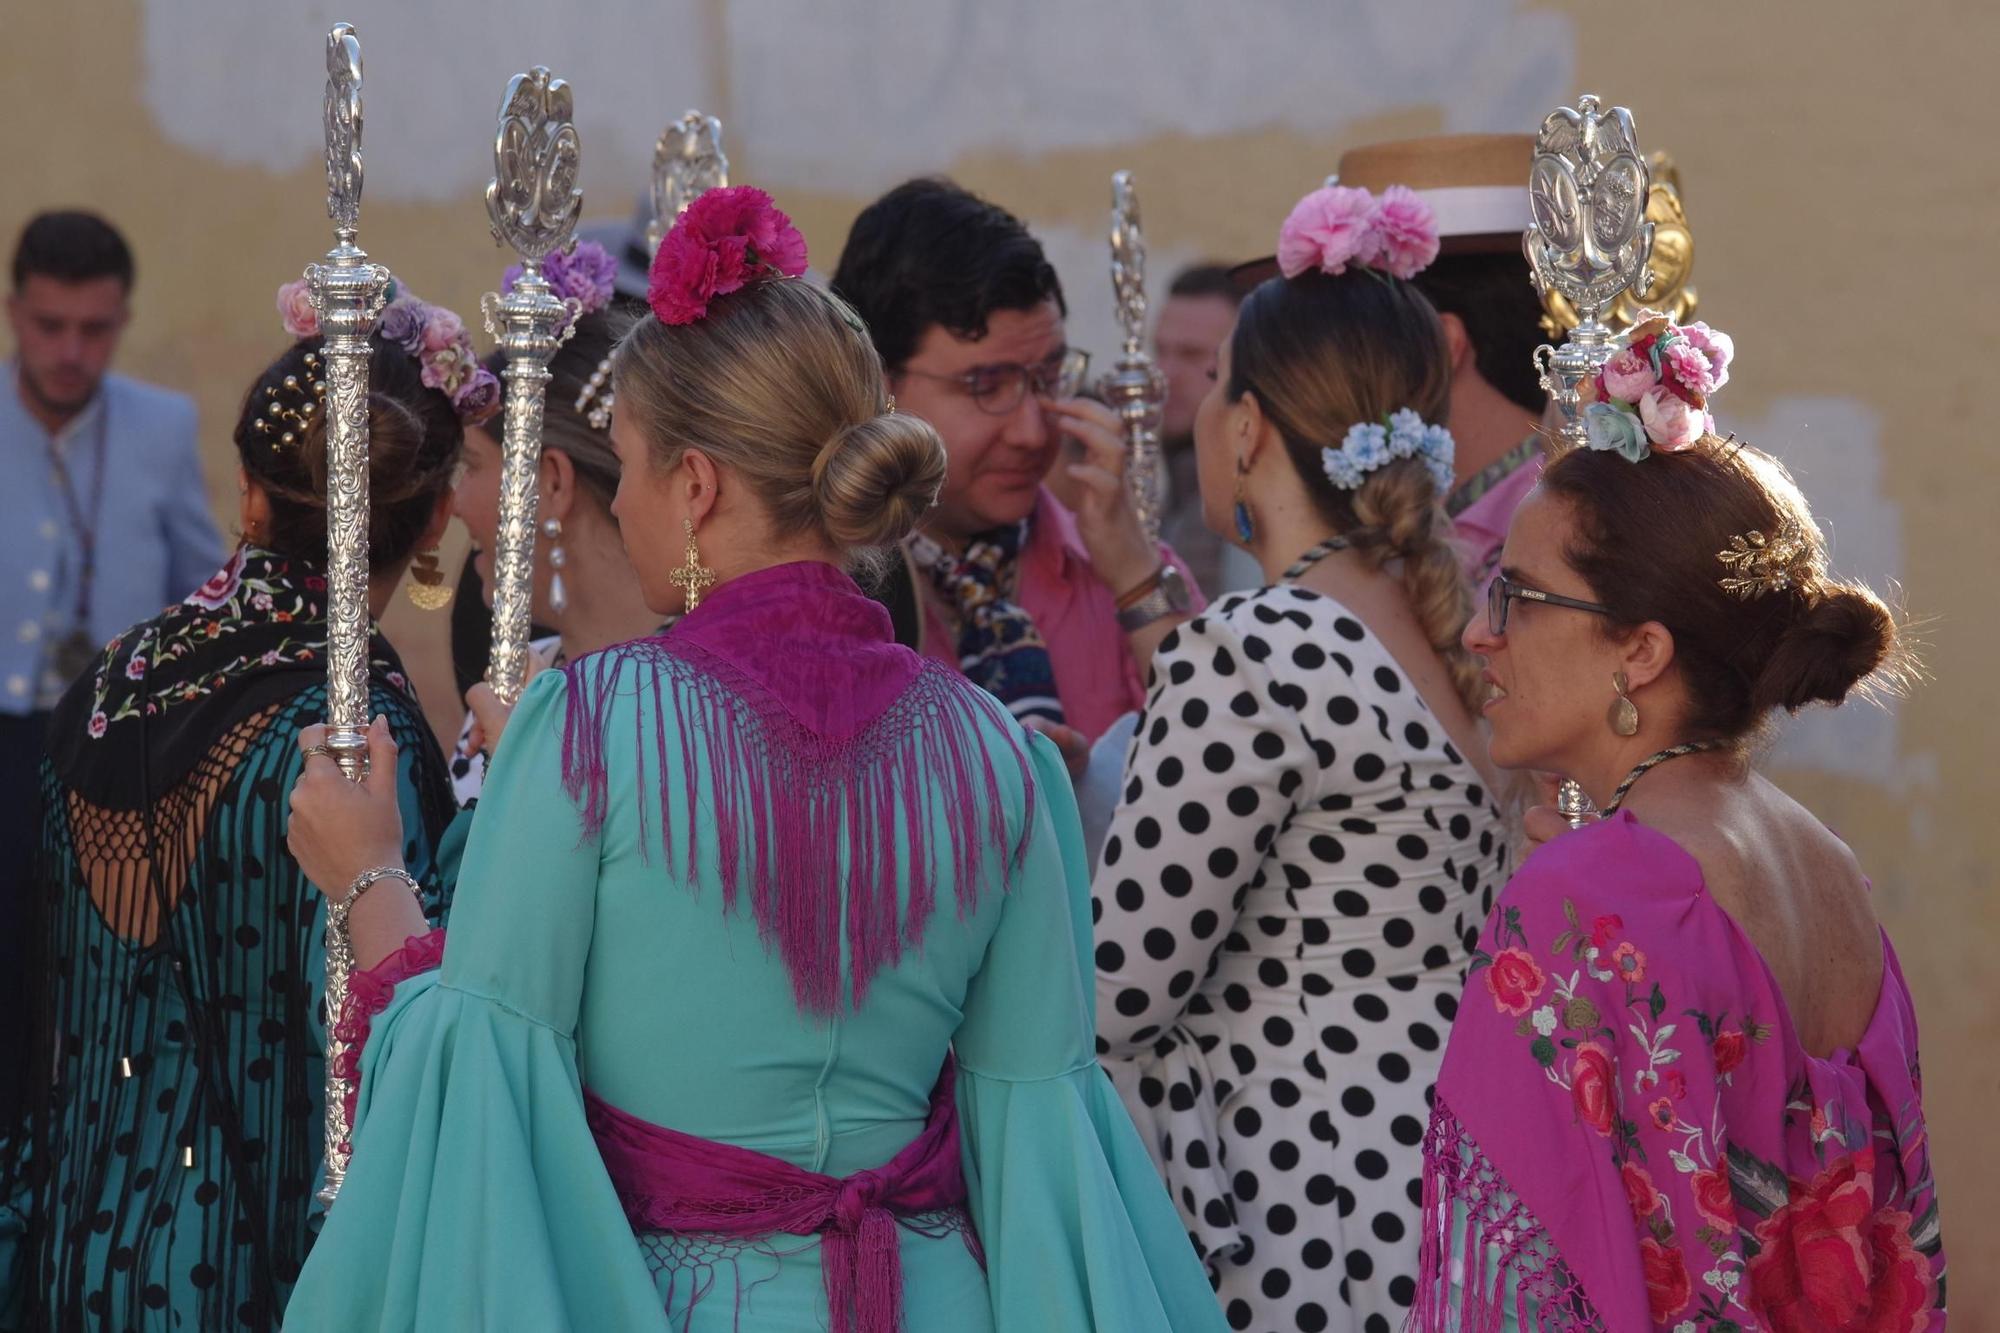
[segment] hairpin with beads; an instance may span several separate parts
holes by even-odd
[[[297,375],[287,375],[279,386],[267,386],[265,391],[267,402],[261,413],[253,422],[253,428],[259,435],[274,436],[270,441],[273,452],[297,445],[313,419],[322,409],[326,386],[319,355],[308,351],[302,358],[306,375],[303,380]],[[296,395],[296,403],[290,400]]]
[[[599,362],[574,403],[575,410],[586,415],[586,419],[593,430],[604,431],[609,426],[614,406],[614,395],[610,383],[612,357],[608,355]]]
[[[1752,601],[1771,593],[1797,588],[1809,595],[1818,560],[1809,537],[1794,523],[1786,519],[1771,535],[1755,530],[1734,536],[1717,557],[1728,573],[1718,581],[1724,592],[1743,601]]]

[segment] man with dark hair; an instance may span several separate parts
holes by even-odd
[[[936,508],[912,546],[924,605],[923,650],[963,670],[1021,717],[1057,734],[1074,763],[1081,763],[1083,744],[1144,701],[1144,671],[1155,645],[1201,602],[1177,556],[1144,536],[1125,491],[1123,438],[1113,412],[1078,396],[1089,357],[1067,343],[1061,282],[1021,220],[946,180],[921,178],[901,185],[865,209],[855,221],[831,284],[868,323],[900,409],[921,416],[940,432],[948,454],[947,477]],[[1067,436],[1082,451],[1067,467],[1078,505],[1068,510],[1043,486]]]
[[[1441,314],[1453,368],[1449,426],[1456,445],[1456,484],[1446,506],[1457,528],[1468,577],[1480,591],[1493,573],[1512,512],[1538,478],[1543,455],[1539,428],[1548,401],[1532,365],[1533,350],[1547,339],[1540,329],[1541,303],[1531,285],[1520,237],[1531,220],[1527,181],[1535,143],[1532,134],[1441,135],[1350,149],[1338,162],[1339,183],[1380,192],[1393,183],[1418,191],[1436,214],[1441,242],[1439,258],[1413,280]]]
[[[15,347],[0,400],[0,976],[10,988],[21,978],[22,912],[46,713],[109,638],[201,585],[221,564],[222,548],[203,487],[192,400],[109,372],[128,314],[135,269],[130,250],[114,227],[89,212],[46,212],[29,221],[14,252],[7,310]],[[0,1112],[20,1087],[11,1047],[22,1028],[0,1024]],[[0,1009],[18,1011],[2,994]]]
[[[1253,559],[1229,545],[1205,523],[1193,442],[1194,421],[1202,400],[1211,392],[1218,350],[1230,333],[1243,292],[1227,265],[1209,262],[1190,266],[1175,276],[1159,309],[1153,335],[1155,358],[1165,377],[1167,392],[1163,407],[1162,438],[1166,478],[1162,536],[1185,559],[1198,584],[1212,593],[1259,585],[1262,579]]]

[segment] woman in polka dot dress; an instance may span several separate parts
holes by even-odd
[[[1450,367],[1438,315],[1412,285],[1386,273],[1313,270],[1265,282],[1245,302],[1195,429],[1207,521],[1255,554],[1274,586],[1226,598],[1163,643],[1095,883],[1100,1052],[1168,1181],[1233,1329],[1391,1332],[1408,1313],[1418,1268],[1423,1127],[1470,945],[1506,869],[1507,855],[1469,699],[1480,683],[1457,641],[1470,607],[1440,502],[1450,477],[1449,438],[1440,430],[1372,440],[1334,460],[1355,423],[1375,423],[1406,407],[1433,424],[1446,416]]]

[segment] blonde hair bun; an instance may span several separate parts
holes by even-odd
[[[935,502],[945,478],[946,457],[941,439],[930,425],[908,414],[882,413],[847,426],[823,447],[813,467],[813,496],[825,531],[836,544],[850,548],[888,547],[911,535]]]

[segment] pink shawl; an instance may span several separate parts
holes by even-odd
[[[1767,965],[1733,921],[1707,894],[1698,865],[1676,843],[1625,814],[1541,848],[1511,881],[1486,926],[1447,1049],[1428,1137],[1422,1269],[1412,1328],[1498,1330],[1510,1313],[1522,1327],[1552,1330],[1861,1330],[1914,1333],[1943,1327],[1943,1253],[1920,1096],[1915,1015],[1888,939],[1878,1008],[1859,1044],[1824,1059],[1806,1055]]]

